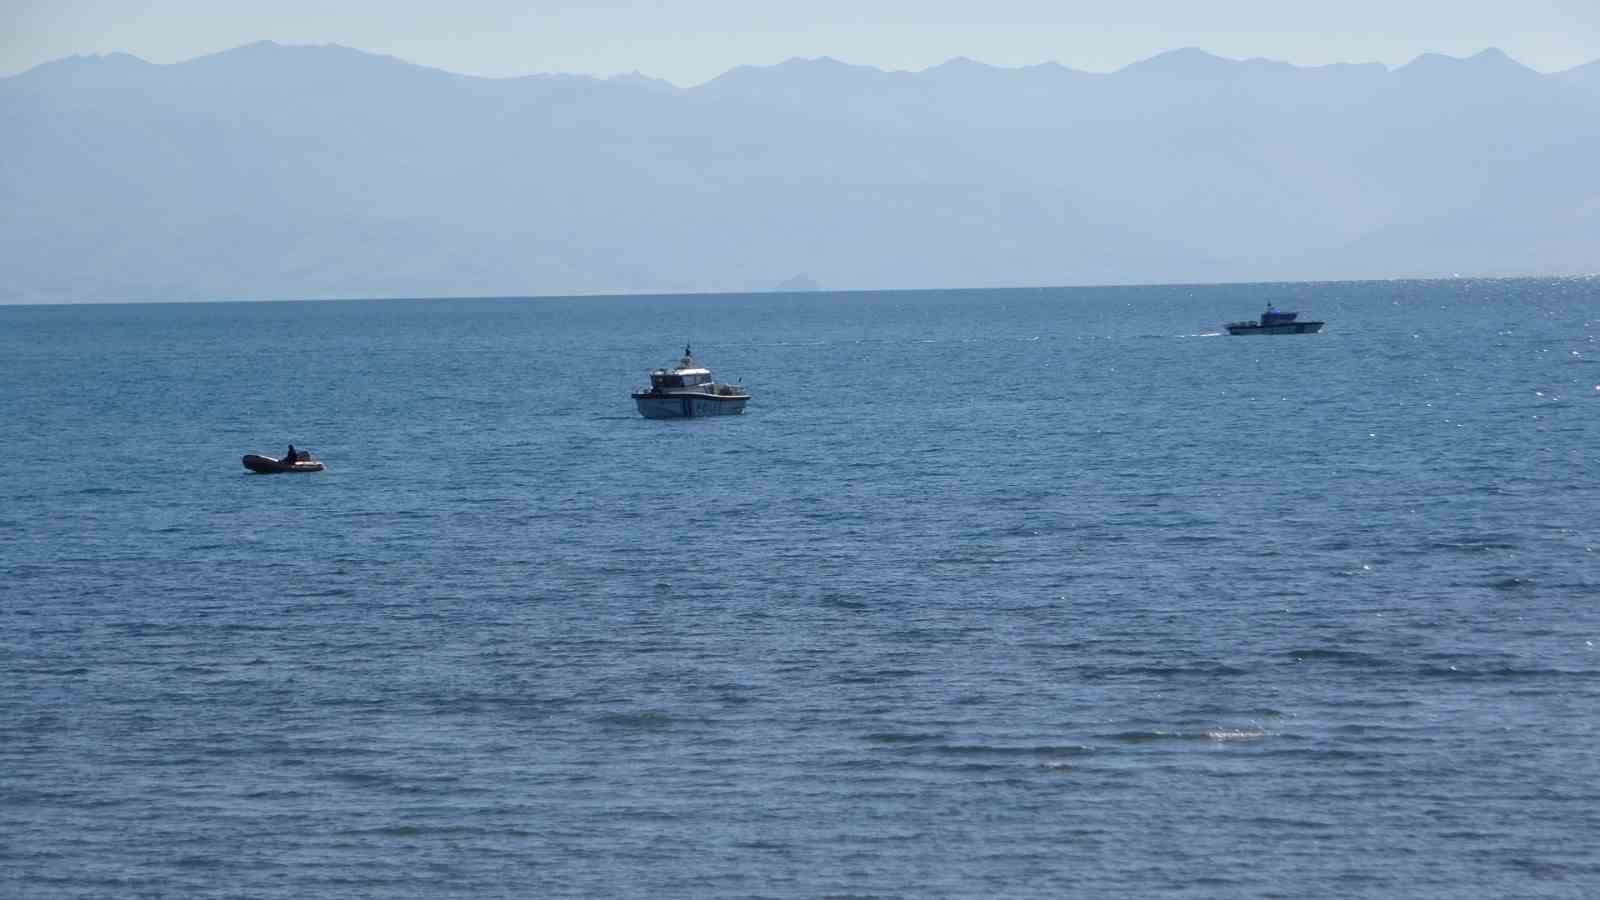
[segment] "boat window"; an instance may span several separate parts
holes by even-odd
[[[680,387],[684,385],[684,380],[682,376],[672,375],[658,375],[652,377],[652,382],[658,386],[669,387]]]

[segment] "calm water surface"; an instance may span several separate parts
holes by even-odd
[[[0,309],[0,626],[0,895],[33,898],[1080,896],[1593,896],[1600,866],[1600,280],[1570,280],[534,300],[155,305]],[[691,338],[700,359],[755,395],[745,417],[667,423],[637,417],[627,392]],[[1218,327],[1271,301],[1330,323],[1315,337],[1229,338]],[[238,458],[295,443],[328,463],[318,476],[251,476]]]

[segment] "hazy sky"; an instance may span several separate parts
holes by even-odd
[[[1165,50],[1194,45],[1231,58],[1265,56],[1302,64],[1372,60],[1398,65],[1425,51],[1464,55],[1495,45],[1540,71],[1555,71],[1600,58],[1600,0],[983,0],[813,0],[776,4],[752,0],[428,0],[250,0],[0,0],[0,75],[14,74],[38,63],[74,54],[125,51],[154,62],[173,62],[263,39],[287,43],[337,43],[459,72],[498,76],[546,72],[608,74],[636,69],[686,85],[701,82],[739,64],[770,64],[790,57],[824,55],[885,68],[920,69],[960,55],[1003,66],[1052,60],[1091,71],[1108,71]]]

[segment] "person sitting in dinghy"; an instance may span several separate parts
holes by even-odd
[[[288,445],[286,456],[280,461],[286,464],[293,464],[298,461],[297,451],[292,443]]]

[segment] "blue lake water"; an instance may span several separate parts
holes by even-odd
[[[0,896],[38,898],[1081,896],[1593,896],[1600,856],[1600,281],[1582,279],[788,295],[0,308],[0,658]],[[626,395],[691,339],[700,360],[754,394],[746,416],[679,422],[640,419]],[[1329,323],[1319,336],[1227,337],[1219,327],[1271,302]],[[251,476],[238,458],[291,442],[327,462],[322,475]]]

